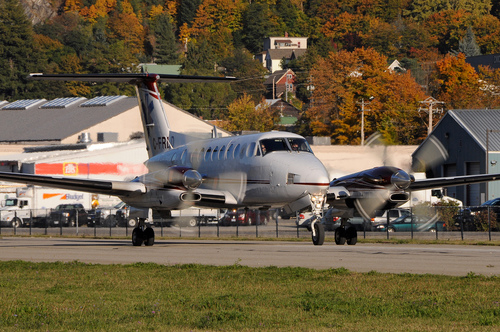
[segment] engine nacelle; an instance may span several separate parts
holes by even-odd
[[[141,182],[145,183],[146,185],[162,187],[182,187],[189,190],[193,190],[199,187],[203,182],[203,178],[199,172],[188,167],[174,166],[158,171],[145,174],[141,179]]]

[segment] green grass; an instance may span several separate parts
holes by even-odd
[[[75,331],[82,330],[105,331],[113,330],[128,331],[193,331],[232,330],[325,331],[330,330],[385,331],[497,331],[500,327],[500,278],[470,274],[465,277],[402,274],[354,273],[344,269],[316,270],[301,268],[252,268],[237,265],[221,267],[195,265],[166,266],[155,264],[111,265],[97,265],[78,263],[34,263],[17,261],[13,262],[0,262],[0,331],[7,331]]]

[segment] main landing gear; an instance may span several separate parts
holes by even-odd
[[[145,225],[145,220],[140,218],[139,222],[138,227],[134,228],[133,232],[132,233],[132,244],[135,246],[140,246],[144,243],[146,246],[150,246],[154,245],[155,234],[154,233],[154,229],[150,227]]]
[[[343,218],[341,218],[341,226],[338,227],[335,231],[335,243],[338,245],[343,245],[347,242],[348,245],[355,245],[357,242],[357,232],[354,226],[347,226],[347,220]]]

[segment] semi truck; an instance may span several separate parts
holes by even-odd
[[[59,205],[64,204],[82,204],[85,209],[91,209],[92,199],[95,199],[97,195],[81,192],[69,190],[48,188],[33,186],[16,188],[16,197],[6,197],[2,202],[2,206],[0,209],[0,224],[4,227],[19,227],[33,225],[44,222],[50,214],[50,211]],[[97,199],[105,202],[109,200],[114,200],[118,199],[111,196],[99,195]]]

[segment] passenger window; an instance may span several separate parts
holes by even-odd
[[[250,157],[254,155],[255,148],[257,143],[253,142],[249,145],[249,147],[247,151],[247,157]]]
[[[241,148],[242,147],[238,144],[237,144],[234,151],[234,157],[235,159],[238,155]]]
[[[218,159],[221,160],[223,159],[225,149],[225,145],[223,146],[222,146],[219,152]]]
[[[244,144],[241,149],[239,157],[242,158],[245,156],[246,152],[247,145],[245,144]]]
[[[205,157],[205,161],[208,161],[210,157],[212,149],[209,147],[206,152]]]
[[[218,147],[219,146],[216,146],[213,151],[212,154],[212,160],[216,160],[217,159]]]
[[[226,155],[227,159],[228,159],[232,158],[232,154],[234,146],[233,144],[230,144],[228,147]]]

